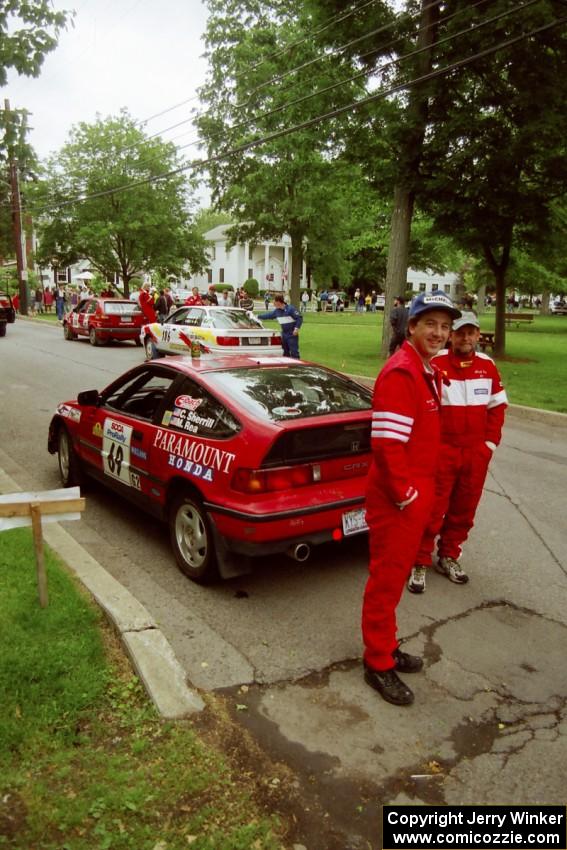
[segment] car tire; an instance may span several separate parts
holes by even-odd
[[[82,471],[80,462],[73,447],[72,441],[69,432],[66,427],[62,425],[59,430],[58,437],[58,461],[61,481],[64,487],[68,487],[80,485],[84,484],[84,475]]]
[[[141,345],[142,347],[142,342],[139,336],[137,336],[134,341],[135,341],[136,346],[140,347]]]
[[[0,322],[0,337],[2,337],[6,336],[6,322]]]
[[[144,341],[145,360],[149,361],[155,358],[153,342],[151,337],[147,336]]]
[[[169,524],[171,545],[179,568],[189,579],[199,584],[208,584],[218,579],[219,574],[214,547],[214,543],[209,521],[206,513],[199,498],[191,493],[181,493],[173,499],[169,514]]]
[[[89,331],[89,340],[91,344],[91,345],[96,346],[98,345],[98,341],[95,329],[92,326]]]
[[[65,323],[63,328],[64,336],[65,339],[71,341],[76,339],[76,337],[68,323]]]

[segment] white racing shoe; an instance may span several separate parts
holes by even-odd
[[[468,583],[469,579],[468,575],[463,571],[458,561],[449,557],[441,557],[435,567],[436,571],[446,576],[451,581],[458,584],[464,584]]]

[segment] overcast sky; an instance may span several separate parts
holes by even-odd
[[[7,85],[1,89],[2,103],[8,97],[11,107],[29,109],[31,131],[29,140],[41,159],[67,142],[70,127],[81,121],[93,122],[98,112],[103,117],[116,114],[125,106],[134,119],[140,122],[191,97],[191,102],[150,121],[144,129],[149,134],[154,134],[190,117],[191,109],[198,106],[195,90],[204,80],[207,65],[201,57],[204,47],[201,38],[206,22],[206,10],[200,0],[74,0],[54,0],[53,5],[57,10],[75,8],[74,25],[61,34],[57,48],[47,56],[38,79],[21,77],[10,71]],[[182,146],[196,137],[195,129],[188,123],[163,134],[164,139]],[[193,158],[199,154],[194,146],[185,149],[186,157]]]

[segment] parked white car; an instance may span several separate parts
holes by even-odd
[[[199,306],[186,306],[177,309],[168,316],[164,324],[156,323],[147,324],[142,327],[140,337],[146,353],[146,359],[151,359],[159,355],[190,354],[192,342],[198,341],[204,351],[223,356],[245,354],[260,356],[282,355],[281,337],[277,331],[264,328],[260,320],[246,310],[237,308]]]

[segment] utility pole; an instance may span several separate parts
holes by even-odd
[[[24,247],[24,236],[22,228],[21,203],[20,199],[18,165],[14,155],[13,141],[9,137],[10,117],[10,105],[9,100],[5,99],[4,104],[6,115],[6,124],[8,140],[8,152],[12,205],[13,230],[18,280],[18,287],[20,298],[20,314],[27,315],[29,307],[29,292],[27,282],[28,277],[26,253]]]

